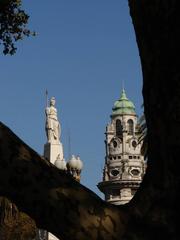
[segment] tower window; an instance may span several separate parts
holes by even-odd
[[[113,145],[115,149],[116,148],[118,144],[117,143],[116,141],[113,141]]]
[[[132,119],[130,119],[127,121],[128,129],[128,133],[129,135],[133,135],[134,129],[134,123]]]
[[[129,159],[132,159],[132,156],[129,156]]]
[[[120,120],[118,118],[116,121],[116,135],[118,136],[122,136],[122,125]]]
[[[137,142],[134,140],[132,141],[132,145],[135,149],[137,145]]]
[[[133,169],[132,171],[131,169],[131,174],[135,176],[138,176],[140,173],[141,172],[137,169]]]
[[[120,172],[118,171],[120,170],[114,169],[111,171],[111,175],[115,177],[119,175]]]

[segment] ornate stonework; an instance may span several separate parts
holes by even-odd
[[[111,116],[111,123],[108,124],[105,132],[106,138],[105,142],[106,146],[106,153],[104,169],[103,174],[103,181],[98,184],[98,188],[103,192],[105,196],[105,200],[109,202],[117,205],[126,203],[131,200],[140,184],[145,173],[145,165],[144,158],[141,154],[141,143],[139,143],[138,139],[140,131],[135,110],[134,104],[130,101],[127,98],[124,90],[123,89],[121,97],[118,101],[116,101],[113,108],[113,112]]]

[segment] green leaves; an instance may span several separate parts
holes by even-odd
[[[35,36],[35,33],[30,31],[26,26],[28,22],[29,17],[25,12],[25,11],[21,9],[21,0],[0,0],[0,45],[3,45],[3,52],[5,55],[8,54],[13,55],[16,51],[15,42],[19,40],[22,40],[25,36],[27,37],[31,35]]]

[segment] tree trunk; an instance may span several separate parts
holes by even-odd
[[[179,216],[179,188],[180,180],[178,166],[180,154],[180,63],[178,58],[180,51],[180,17],[179,12],[180,10],[179,1],[175,0],[129,0],[130,12],[133,22],[142,65],[143,79],[143,91],[145,114],[147,123],[148,135],[148,168],[147,173],[139,191],[133,200],[130,204],[131,209],[135,212],[136,217],[139,216],[141,220],[139,223],[144,223],[139,225],[139,230],[143,228],[149,234],[149,238],[146,235],[143,239],[153,239],[155,229],[156,231],[156,239],[180,239],[177,220]]]

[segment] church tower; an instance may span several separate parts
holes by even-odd
[[[123,89],[120,99],[115,102],[112,110],[111,119],[111,123],[107,125],[105,134],[106,136],[105,144],[106,148],[106,152],[105,163],[103,173],[103,180],[98,185],[99,190],[104,193],[106,201],[117,205],[124,204],[130,201],[134,195],[140,184],[145,173],[145,165],[144,158],[141,154],[141,143],[139,143],[138,138],[140,133],[140,129],[137,121],[137,117],[134,104],[129,100],[126,96],[125,90]]]

